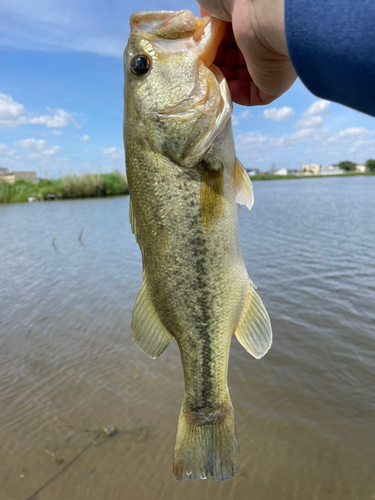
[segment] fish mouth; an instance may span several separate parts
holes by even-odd
[[[180,41],[187,49],[193,46],[198,47],[200,54],[199,60],[204,63],[206,67],[210,67],[215,58],[217,50],[225,34],[227,22],[208,16],[201,18],[195,17],[191,11],[187,10],[175,11],[162,11],[140,12],[133,13],[130,19],[131,34],[137,34],[141,33],[162,46],[164,40],[168,45],[168,49],[171,50],[171,46],[167,42],[176,41]],[[177,44],[177,47],[181,48],[181,44]]]
[[[181,38],[181,42],[185,44],[184,50],[194,49],[198,49],[199,53],[198,61],[203,63],[205,67],[211,71],[216,79],[222,91],[222,97],[228,101],[228,93],[225,91],[223,83],[224,77],[219,68],[213,64],[216,57],[217,51],[224,37],[227,27],[227,23],[221,20],[208,16],[202,18],[194,17],[190,11],[187,10],[174,13],[174,17],[170,20],[164,20],[162,23],[152,30],[153,35],[156,31],[158,39],[155,43],[160,46],[165,47],[164,43],[167,42],[167,48],[171,49],[170,40],[172,39],[171,28],[174,28],[175,40]],[[184,99],[177,104],[158,111],[159,114],[166,115],[180,113],[199,106],[210,98],[207,94],[208,88],[204,94],[198,91],[198,81],[196,85],[192,90],[190,94]],[[160,40],[161,34],[168,29],[168,38],[164,35],[164,40]],[[180,43],[177,48],[181,49]],[[164,16],[168,13],[163,12]],[[176,29],[178,25],[180,29]]]
[[[201,52],[200,59],[208,69],[212,65],[215,59],[217,51],[225,35],[227,23],[221,20],[208,16],[201,18],[196,17],[196,30],[193,38],[201,48]]]

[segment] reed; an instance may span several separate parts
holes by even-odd
[[[128,187],[126,179],[117,170],[116,172],[105,174],[91,174],[80,176],[65,176],[57,180],[42,180],[35,185],[22,180],[17,181],[13,184],[9,184],[5,182],[0,182],[0,203],[4,203],[27,202],[29,197],[33,197],[40,201],[47,200],[52,198],[61,199],[96,197],[123,195],[128,194]]]

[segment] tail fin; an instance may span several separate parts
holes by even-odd
[[[236,473],[238,453],[238,445],[234,417],[233,406],[229,403],[224,412],[217,413],[210,419],[206,419],[204,423],[197,423],[195,418],[185,412],[183,407],[180,414],[174,453],[174,475],[177,480],[187,480],[206,479],[209,473],[215,481],[233,478]]]

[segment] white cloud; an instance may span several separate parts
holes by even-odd
[[[73,118],[69,113],[62,109],[53,110],[49,108],[46,109],[52,114],[35,117],[26,111],[23,105],[13,100],[13,98],[9,95],[0,93],[0,126],[7,128],[15,128],[21,125],[34,124],[45,125],[50,128],[59,127],[65,127],[70,123],[77,124]]]
[[[266,119],[270,119],[274,121],[282,121],[294,115],[294,113],[293,109],[287,106],[285,106],[281,108],[273,108],[267,109],[263,111],[263,117]]]
[[[369,130],[364,127],[350,127],[333,135],[333,136],[329,138],[327,142],[330,144],[334,144],[341,143],[353,140],[357,141],[360,140],[370,139],[375,137],[375,132]]]
[[[54,136],[61,136],[62,134],[62,132],[58,130],[53,130],[52,133]]]
[[[112,159],[122,159],[124,158],[124,154],[121,152],[115,147],[111,147],[104,150],[103,153],[107,155]]]
[[[294,149],[301,144],[312,144],[316,145],[324,142],[324,141],[333,134],[328,129],[323,129],[318,132],[312,128],[308,129],[303,129],[291,134],[278,137],[270,137],[266,135],[262,135],[251,132],[247,134],[240,135],[236,137],[236,146],[239,153],[249,158],[254,158],[264,154],[272,149],[279,151],[285,151]]]
[[[73,117],[68,113],[62,109],[57,109],[54,111],[48,108],[47,109],[54,115],[45,115],[40,117],[30,118],[28,123],[33,124],[40,124],[45,125],[50,128],[59,127],[66,127],[70,123],[75,123]]]
[[[352,148],[350,148],[350,152],[355,153],[360,153],[363,157],[363,161],[366,161],[369,157],[373,158],[375,154],[375,141],[368,142],[363,141],[359,141],[355,143],[354,144]]]
[[[237,126],[245,119],[253,117],[255,115],[250,114],[249,110],[247,109],[236,115],[233,114],[232,117],[232,124],[233,126]]]
[[[244,119],[253,116],[251,115],[250,114],[248,109],[246,110],[241,113],[240,113],[239,117],[242,119]]]
[[[351,159],[354,161],[364,161],[369,157],[373,156],[375,152],[375,130],[369,130],[364,127],[351,127],[336,133],[334,133],[326,128],[315,129],[313,128],[302,129],[297,131],[292,134],[281,135],[280,137],[272,137],[251,132],[250,133],[238,135],[235,140],[239,158],[243,158],[244,161],[253,161],[260,162],[266,155],[273,154],[273,161],[279,161],[284,151],[289,155],[289,151],[294,150],[293,155],[299,151],[299,156],[308,154],[310,158],[314,157],[317,163],[325,163],[327,156],[335,157],[339,162],[341,158]],[[305,146],[302,153],[301,146]],[[355,158],[351,155],[356,154]]]
[[[363,127],[350,127],[331,136],[327,141],[326,146],[328,147],[336,153],[341,152],[361,153],[367,156],[375,152],[375,131],[371,131]]]
[[[324,122],[321,116],[314,116],[300,120],[295,124],[294,128],[304,129],[307,128],[313,128],[321,126]]]
[[[318,136],[313,129],[303,129],[290,135],[284,135],[278,138],[270,138],[269,143],[269,147],[274,147],[283,150],[288,149],[292,149],[298,144],[309,143],[313,143],[318,141]]]
[[[330,102],[326,100],[318,100],[314,102],[309,106],[309,108],[301,115],[305,118],[320,116],[328,115],[330,111]]]
[[[0,93],[0,126],[8,126],[7,123],[11,124],[16,123],[22,118],[25,112],[24,106],[14,101],[10,95]],[[18,126],[16,125],[8,125],[11,126]]]
[[[5,154],[9,157],[14,155],[17,152],[14,150],[9,148],[6,144],[0,143],[0,152],[1,154]]]
[[[30,153],[27,157],[27,159],[31,160],[35,160],[40,158],[40,155],[35,153]]]
[[[234,126],[238,126],[240,122],[239,118],[237,117],[239,116],[233,115],[232,116],[232,125]]]
[[[61,149],[60,146],[52,146],[48,145],[44,139],[37,140],[33,138],[21,140],[15,143],[15,145],[21,148],[33,152],[28,156],[35,155],[30,159],[36,158],[41,156],[39,155],[45,155],[50,156],[55,154]]]
[[[85,142],[89,140],[90,138],[90,136],[86,134],[85,134],[79,139],[81,142]]]

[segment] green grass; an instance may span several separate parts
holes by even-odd
[[[259,174],[251,175],[250,177],[252,181],[272,180],[289,179],[295,179],[300,178],[299,176],[291,175],[281,175],[271,174],[261,173],[263,174]]]
[[[253,175],[250,177],[252,181],[275,180],[296,179],[324,178],[339,177],[358,176],[375,175],[375,172],[356,173],[352,172],[349,172],[344,174],[337,174],[332,176],[322,175],[299,176],[293,175],[284,175],[267,174],[265,173]]]
[[[22,180],[17,181],[13,184],[9,184],[5,182],[0,182],[0,203],[7,203],[26,202],[29,197],[34,197],[41,201],[47,199],[47,195],[54,195],[58,199],[80,198],[121,195],[128,194],[128,188],[126,180],[119,172],[115,172],[107,174],[95,174],[80,176],[66,176],[54,181],[50,180],[43,180],[35,185]]]
[[[47,195],[55,195],[57,199],[65,199],[94,197],[124,195],[129,193],[127,183],[118,171],[106,174],[93,174],[81,176],[66,176],[54,181],[50,180],[43,180],[35,185],[22,180],[17,181],[13,184],[9,184],[5,182],[0,182],[0,203],[9,203],[26,202],[29,197],[34,197],[41,201],[47,199]],[[263,173],[251,176],[252,181],[274,180],[297,179],[306,179],[320,177],[332,177],[319,175],[313,176],[301,176],[289,175],[283,176]],[[334,177],[341,177],[367,175],[375,175],[375,172],[358,173],[349,172]]]

